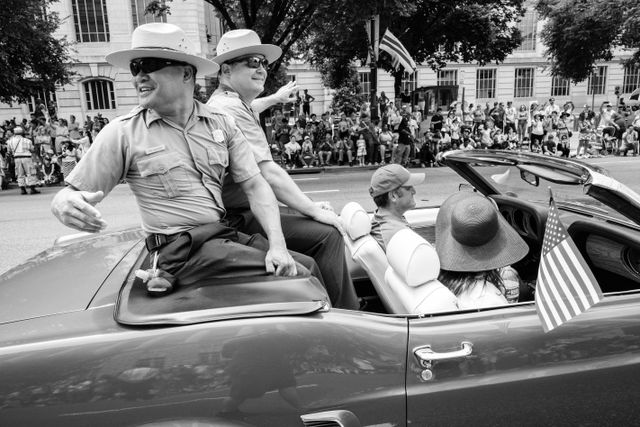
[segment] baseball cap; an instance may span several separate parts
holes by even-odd
[[[370,185],[369,192],[372,197],[376,197],[394,190],[402,186],[413,186],[422,183],[425,178],[425,173],[411,173],[405,168],[397,164],[392,164],[390,165],[386,165],[377,169],[372,176]]]

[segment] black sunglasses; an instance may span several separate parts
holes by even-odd
[[[180,65],[182,66],[189,65],[183,62],[170,60],[166,59],[156,58],[140,58],[130,61],[130,71],[133,76],[137,76],[140,72],[144,72],[146,74],[157,71],[168,66]]]
[[[228,62],[228,63],[232,63],[243,62],[250,68],[256,69],[262,66],[266,71],[269,65],[269,61],[265,58],[258,56],[243,56],[245,57],[240,57]]]

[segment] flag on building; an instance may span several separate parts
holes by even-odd
[[[416,64],[409,53],[398,39],[387,29],[379,44],[379,49],[384,51],[390,54],[392,58],[392,65],[396,70],[401,64],[407,72],[414,72],[416,69]]]
[[[587,264],[559,219],[558,211],[552,196],[550,204],[543,241],[541,258],[537,278],[535,298],[537,311],[542,323],[545,333],[550,331],[590,308],[602,299],[602,291]]]

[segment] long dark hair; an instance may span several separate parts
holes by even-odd
[[[488,282],[494,285],[502,292],[504,292],[504,284],[499,269],[477,272],[458,272],[441,269],[438,279],[443,284],[457,296],[468,290],[473,285],[482,279],[483,285]]]

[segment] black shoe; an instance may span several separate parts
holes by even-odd
[[[40,194],[41,192],[34,187],[36,186],[31,186],[30,189],[30,194]]]
[[[20,187],[21,193],[23,195],[24,195],[28,194],[26,188],[27,187]]]

